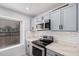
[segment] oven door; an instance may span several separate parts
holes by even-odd
[[[45,56],[45,48],[41,47],[37,45],[33,44],[32,49],[32,55],[35,56]]]

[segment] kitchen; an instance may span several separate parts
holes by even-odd
[[[0,4],[0,19],[8,20],[6,19],[13,21],[20,22],[19,27],[20,25],[19,31],[20,29],[20,42],[15,45],[11,45],[11,46],[0,49],[0,56],[79,56],[79,45],[78,47],[79,41],[79,4],[77,3],[4,3]]]
[[[33,51],[32,43],[30,42],[32,40],[33,41],[31,37],[33,37],[34,41],[36,37],[36,41],[38,37],[40,41],[40,39],[41,35],[43,39],[45,35],[46,36],[49,36],[47,37],[52,36],[53,38],[53,42],[46,46],[46,51],[47,49],[46,54],[48,56],[78,56],[78,48],[79,50],[78,45],[78,41],[79,37],[77,36],[79,36],[78,31],[78,23],[79,25],[78,20],[78,9],[79,7],[77,3],[77,5],[73,4],[64,4],[54,9],[47,12],[40,15],[39,15],[32,20],[35,20],[31,22],[32,24],[31,28],[33,29],[31,29],[32,33],[31,31],[29,36],[29,32],[27,33],[28,39],[29,41],[27,41],[27,44],[30,45],[29,48],[27,46],[27,50],[29,50],[30,54],[28,55],[32,55],[33,53],[34,52],[30,50],[31,48]],[[50,20],[52,21],[48,21],[50,25],[47,25],[46,27],[45,23],[48,23],[46,22],[48,18]],[[36,43],[37,45],[41,45],[42,44],[38,42],[38,44]],[[40,52],[35,52],[38,53]],[[36,48],[38,48],[37,46]],[[44,24],[44,27],[43,25]],[[35,53],[34,54],[35,56]]]

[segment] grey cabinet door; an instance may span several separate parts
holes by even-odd
[[[78,33],[79,31],[79,3],[78,5]]]
[[[63,30],[68,31],[76,31],[76,25],[77,27],[76,22],[77,21],[76,17],[77,19],[76,15],[77,17],[76,11],[77,13],[76,8],[76,4],[70,4],[69,6],[62,8],[62,16],[63,26]]]
[[[47,53],[46,56],[65,56],[57,52],[47,49]]]
[[[60,9],[53,12],[50,13],[51,25],[51,30],[59,30],[60,20],[60,10]]]

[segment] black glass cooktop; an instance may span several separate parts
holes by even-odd
[[[37,41],[33,41],[32,43],[42,47],[44,47],[51,43],[52,41],[51,42],[47,42],[40,40],[35,40]]]

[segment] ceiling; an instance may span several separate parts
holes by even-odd
[[[60,3],[0,3],[0,6],[2,6],[10,9],[18,12],[32,16],[35,16],[45,12],[54,8],[62,4]]]

